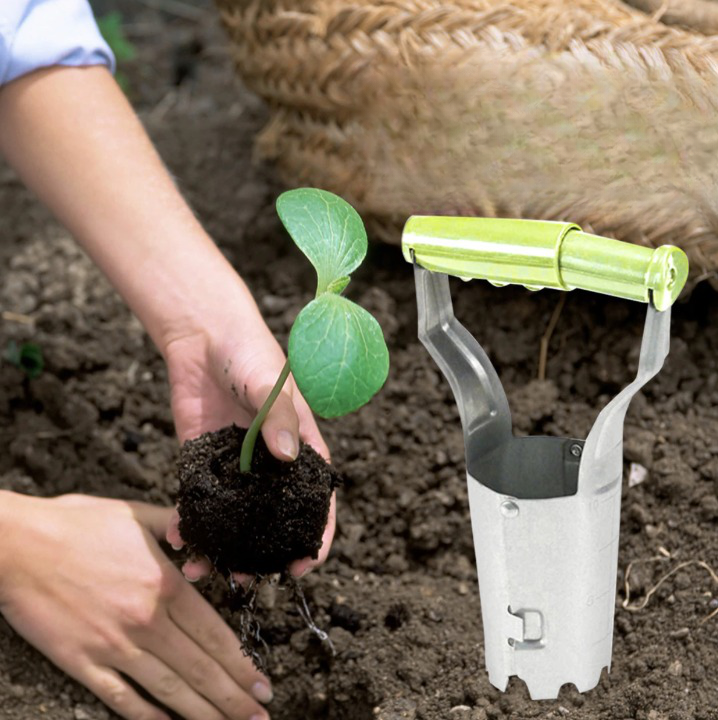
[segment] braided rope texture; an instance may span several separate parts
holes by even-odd
[[[267,101],[272,117],[258,139],[259,153],[275,162],[287,184],[320,186],[343,195],[367,218],[375,235],[395,243],[409,214],[467,214],[571,220],[594,232],[650,246],[671,242],[685,248],[691,260],[693,280],[718,276],[718,36],[668,25],[617,0],[388,0],[215,0],[231,40],[237,68],[246,85]]]

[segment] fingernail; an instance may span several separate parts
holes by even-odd
[[[171,544],[171,548],[175,551],[179,551],[183,549],[184,545],[182,544],[174,545],[176,544]]]
[[[280,453],[293,460],[297,458],[298,454],[298,446],[294,435],[290,432],[286,430],[280,430],[277,434],[277,445]]]
[[[268,716],[264,714],[260,715],[258,714],[254,714],[256,715],[251,716],[250,720],[268,720]]]
[[[186,568],[187,566],[191,567],[191,563],[186,563],[182,569],[182,573],[185,579],[186,580],[191,583],[197,583],[201,579],[202,575],[195,572],[194,571],[190,574],[188,574]]]
[[[266,683],[260,682],[256,682],[252,687],[252,694],[259,702],[268,703],[273,699],[273,693],[270,687]],[[250,720],[265,720],[266,716],[262,715],[256,715]]]
[[[236,585],[240,586],[243,590],[247,590],[252,582],[253,578],[245,574],[234,574],[233,579]]]

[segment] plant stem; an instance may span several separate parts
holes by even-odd
[[[240,472],[245,473],[250,472],[255,443],[262,425],[269,411],[280,393],[290,373],[290,367],[289,360],[287,360],[280,374],[278,379],[266,400],[258,412],[248,429],[242,444],[240,456]]]

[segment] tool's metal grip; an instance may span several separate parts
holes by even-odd
[[[582,232],[580,227],[572,223],[526,220],[464,217],[413,216],[406,223],[401,240],[405,258],[431,271],[444,273],[467,279],[476,278],[485,279],[497,285],[520,284],[532,289],[550,288],[568,290],[578,288],[653,304],[659,310],[665,310],[676,300],[688,277],[688,259],[680,248],[668,245],[654,249]]]
[[[475,454],[487,453],[496,446],[509,440],[512,436],[511,419],[507,398],[500,381],[488,357],[476,340],[454,316],[448,277],[444,274],[432,273],[415,265],[415,278],[417,298],[419,338],[448,380],[455,397],[460,414],[467,448],[472,447]]]
[[[624,421],[630,402],[638,391],[659,372],[669,352],[670,338],[671,308],[661,312],[649,307],[647,312],[640,355],[638,371],[635,379],[626,387],[601,411],[586,440],[579,473],[579,488],[586,493],[602,493],[611,485],[620,485],[623,471],[623,441]]]

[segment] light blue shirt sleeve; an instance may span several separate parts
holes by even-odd
[[[114,72],[115,62],[112,52],[100,33],[87,0],[0,0],[0,86],[37,69],[57,65],[70,66],[104,65]]]

